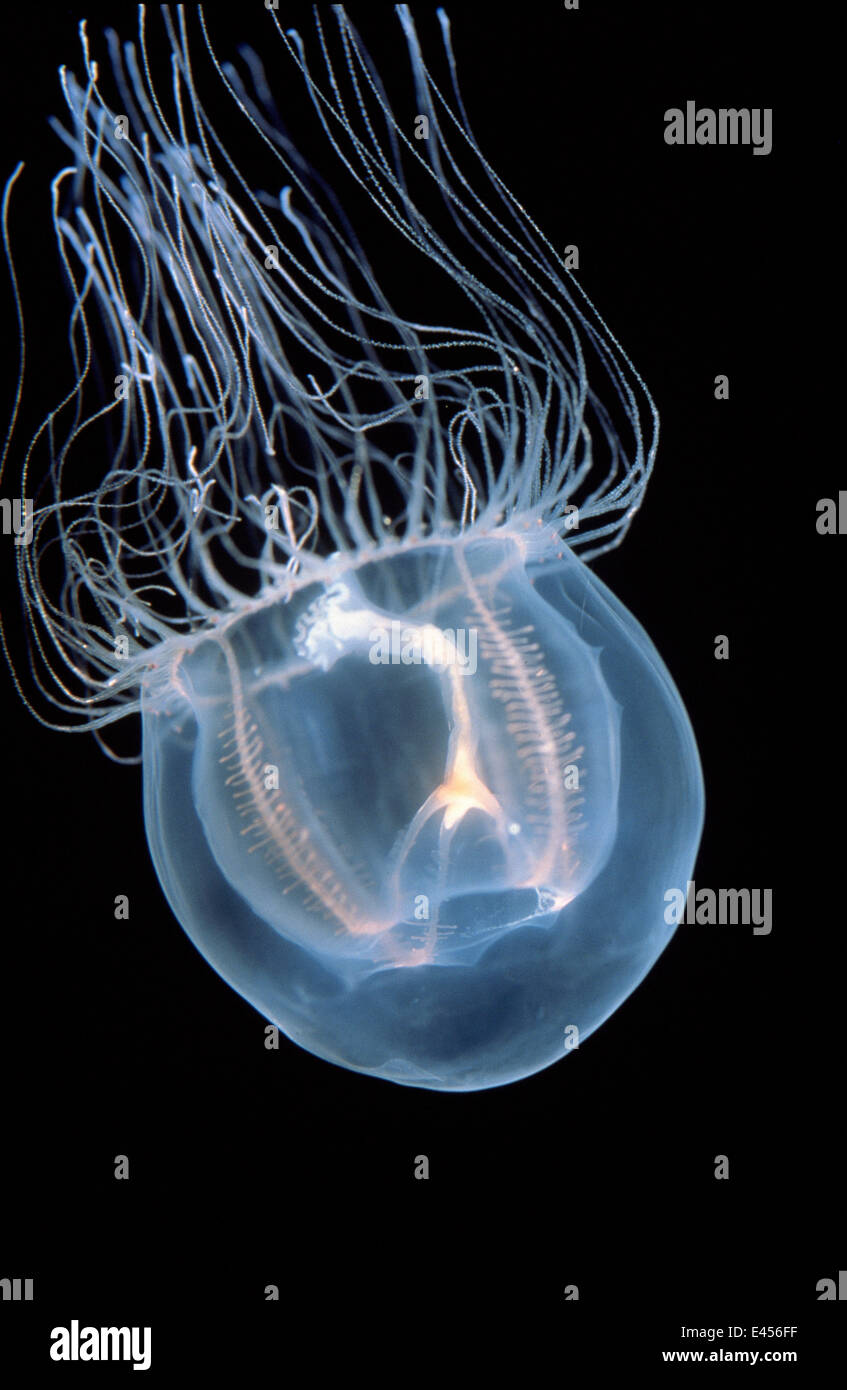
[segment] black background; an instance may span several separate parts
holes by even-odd
[[[679,686],[700,744],[708,814],[695,876],[699,885],[773,887],[774,931],[682,927],[635,995],[567,1061],[509,1088],[461,1096],[406,1089],[337,1069],[287,1044],[265,1051],[262,1019],[199,956],[169,912],[145,848],[139,770],[109,764],[90,739],[40,730],[4,681],[2,974],[3,1144],[0,1275],[35,1275],[36,1302],[1,1306],[0,1355],[55,1374],[121,1375],[121,1369],[56,1367],[47,1357],[50,1327],[71,1320],[153,1325],[153,1377],[232,1358],[283,1375],[304,1347],[318,1372],[338,1336],[352,1369],[387,1359],[389,1334],[402,1337],[406,1355],[389,1363],[404,1381],[427,1346],[442,1354],[449,1338],[474,1351],[515,1336],[530,1350],[551,1338],[565,1375],[579,1349],[601,1370],[611,1361],[652,1369],[679,1341],[679,1326],[797,1324],[798,1344],[800,1370],[829,1353],[844,1308],[816,1301],[815,1284],[847,1265],[843,1201],[842,579],[846,539],[815,534],[815,502],[846,486],[842,433],[842,250],[835,191],[844,175],[835,55],[844,35],[814,7],[583,3],[580,12],[530,1],[514,7],[456,3],[450,13],[466,104],[487,156],[556,245],[579,244],[581,281],[650,386],[663,419],[658,461],[642,509],[621,549],[597,562],[597,572],[646,627]],[[61,286],[49,220],[49,178],[65,160],[45,117],[60,110],[57,65],[80,69],[75,9],[38,5],[2,17],[3,177],[27,160],[12,222],[35,372],[67,374]],[[704,106],[773,107],[774,152],[665,146],[663,111],[691,99]],[[210,11],[219,53],[257,42],[274,74],[268,17],[254,4]],[[401,30],[388,5],[352,5],[350,10],[380,67],[403,60]],[[131,36],[133,5],[85,8],[96,52],[105,23]],[[428,57],[439,53],[433,5],[414,6]],[[18,617],[10,567],[4,560],[2,612],[8,626]],[[33,425],[55,394],[30,385]],[[130,895],[130,922],[113,921],[115,894]],[[115,1154],[130,1156],[130,1182],[113,1180]],[[413,1180],[414,1155],[430,1156],[430,1181]],[[309,11],[282,3],[284,18],[306,29]],[[713,400],[716,374],[730,376],[730,401]],[[729,635],[730,661],[714,660],[715,634]],[[3,286],[6,340],[14,345],[11,296]],[[714,1180],[715,1155],[729,1156],[730,1181]],[[267,1283],[280,1285],[280,1303],[263,1301]],[[14,358],[2,381],[11,404]],[[162,34],[152,5],[151,40]]]

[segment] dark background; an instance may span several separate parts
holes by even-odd
[[[688,707],[704,763],[708,818],[694,877],[701,886],[773,887],[774,931],[683,927],[634,996],[567,1061],[511,1087],[465,1096],[406,1089],[337,1069],[282,1040],[278,1053],[263,1049],[264,1020],[213,973],[173,920],[146,853],[138,770],[110,765],[90,739],[40,730],[3,681],[2,1183],[1,1275],[35,1275],[36,1302],[2,1307],[0,1355],[60,1373],[46,1357],[50,1327],[73,1319],[154,1326],[153,1376],[239,1357],[281,1373],[304,1345],[319,1368],[342,1323],[357,1333],[349,1364],[381,1362],[388,1328],[406,1339],[406,1359],[390,1363],[403,1379],[427,1345],[439,1352],[448,1333],[471,1348],[514,1335],[533,1348],[552,1338],[563,1373],[581,1348],[601,1371],[610,1359],[653,1369],[686,1326],[799,1324],[799,1343],[744,1342],[744,1347],[799,1346],[799,1369],[828,1354],[844,1307],[816,1301],[815,1284],[847,1263],[843,1200],[843,572],[845,539],[815,534],[816,501],[843,488],[842,238],[834,191],[843,178],[836,21],[810,6],[586,3],[576,14],[555,3],[452,5],[453,35],[467,107],[487,156],[556,245],[579,244],[581,281],[654,392],[663,432],[647,499],[622,547],[595,568],[656,641]],[[81,69],[75,21],[85,12],[96,52],[105,23],[131,36],[134,6],[38,7],[8,11],[2,19],[2,177],[25,158],[12,225],[36,372],[66,372],[62,292],[49,218],[49,179],[65,158],[45,119],[60,110],[57,65]],[[663,111],[691,99],[704,106],[773,107],[773,151],[665,147]],[[267,17],[255,3],[210,13],[219,53],[257,42],[274,73]],[[402,35],[388,5],[349,6],[379,66],[403,60]],[[427,54],[441,73],[434,6],[413,6]],[[4,561],[2,615],[11,627],[18,616],[11,569]],[[115,894],[130,895],[130,922],[113,921]],[[284,18],[306,29],[308,10],[281,2]],[[130,1182],[113,1180],[115,1154],[130,1156]],[[414,1155],[429,1155],[431,1180],[413,1180]],[[730,401],[713,400],[716,374],[729,374]],[[729,635],[730,661],[714,660],[715,634]],[[3,285],[6,338],[14,347],[11,296]],[[31,386],[31,423],[43,414],[45,393]],[[729,1156],[730,1181],[714,1180],[715,1155]],[[280,1303],[264,1302],[265,1284],[280,1285]],[[11,404],[14,353],[2,387]],[[151,41],[162,33],[151,5]]]

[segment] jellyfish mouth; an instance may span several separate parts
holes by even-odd
[[[517,887],[512,889],[463,893],[445,900],[439,905],[433,921],[425,923],[407,921],[396,925],[384,944],[383,968],[399,968],[427,965],[473,965],[499,939],[509,933],[527,928],[546,928],[551,926],[574,895],[560,889]]]
[[[496,893],[484,892],[458,895],[444,902],[439,909],[439,926],[459,934],[472,933],[475,940],[481,940],[486,936],[525,925],[540,925],[554,917],[573,897],[559,890],[524,887],[517,888]]]

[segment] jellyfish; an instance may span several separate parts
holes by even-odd
[[[68,333],[74,385],[51,410],[22,457],[21,496],[34,498],[30,537],[15,557],[29,641],[28,675],[15,677],[29,708],[50,727],[91,731],[110,757],[142,764],[145,830],[158,879],[176,918],[214,970],[295,1044],[344,1068],[413,1087],[464,1092],[510,1084],[562,1059],[622,1005],[673,935],[664,904],[693,872],[705,805],[693,729],[670,675],[645,631],[587,563],[620,543],[640,506],[658,447],[658,413],[644,382],[559,253],[487,161],[462,101],[448,17],[440,10],[439,77],[426,58],[409,7],[398,5],[392,94],[345,8],[315,13],[308,33],[287,29],[269,6],[267,46],[220,59],[204,16],[163,7],[158,47],[141,6],[136,42],[105,34],[106,63],[95,59],[82,23],[82,76],[60,70],[67,115],[53,123],[71,158],[51,183],[52,219],[71,302]],[[298,93],[300,131],[324,147],[320,164],[293,136],[272,92]],[[111,725],[140,715],[141,751],[129,758],[111,746]],[[7,185],[3,221],[7,250],[13,241],[9,205],[20,167]],[[237,134],[218,133],[224,109]]]

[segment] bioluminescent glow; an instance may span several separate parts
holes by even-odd
[[[171,66],[162,78],[142,9],[136,44],[109,35],[98,63],[83,25],[83,77],[60,74],[68,116],[56,126],[72,160],[53,180],[54,230],[72,294],[69,335],[75,380],[26,451],[21,495],[35,497],[31,543],[18,548],[19,576],[31,640],[30,708],[53,727],[93,729],[102,743],[113,720],[141,713],[146,832],[158,876],[177,919],[217,972],[300,1046],[348,1068],[419,1087],[465,1091],[508,1083],[547,1066],[603,1022],[640,982],[670,938],[664,894],[689,880],[703,822],[703,788],[692,728],[668,672],[643,630],[585,563],[620,542],[641,502],[655,456],[659,419],[644,384],[557,252],[485,160],[460,97],[448,20],[442,14],[441,80],[425,62],[409,9],[399,5],[392,83],[406,92],[402,113],[342,7],[301,37],[267,11],[268,44],[232,65],[218,58],[203,17],[161,11]],[[327,154],[319,175],[282,124],[294,88]],[[453,309],[424,315],[434,285]]]

